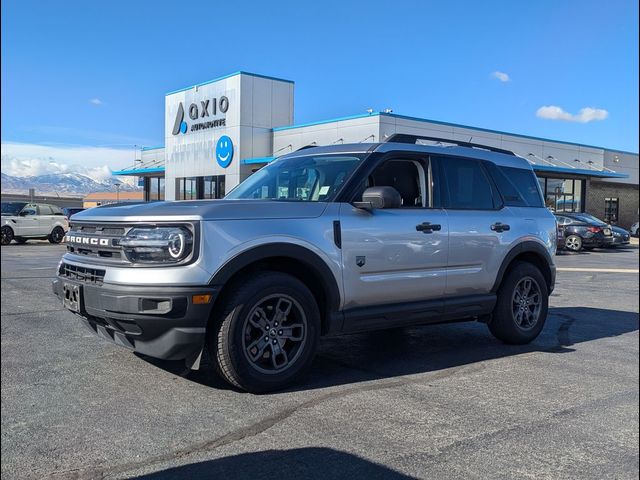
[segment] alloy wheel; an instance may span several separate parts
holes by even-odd
[[[60,243],[62,240],[64,236],[64,232],[61,228],[57,227],[58,228],[55,228],[51,234],[52,240],[56,243]]]
[[[581,248],[580,241],[577,236],[571,236],[566,239],[566,247],[571,250],[573,251],[577,251]]]
[[[13,234],[12,230],[8,227],[3,227],[1,230],[1,239],[0,243],[3,245],[7,245],[10,244],[13,238]]]
[[[514,321],[518,327],[524,330],[530,330],[537,324],[542,307],[541,289],[536,280],[530,276],[526,276],[517,283],[514,289],[512,297],[512,316]]]
[[[242,346],[245,356],[252,367],[262,373],[269,374],[281,373],[295,363],[304,350],[307,331],[307,318],[300,304],[293,298],[285,294],[274,294],[266,297],[257,302],[244,321],[243,328]]]

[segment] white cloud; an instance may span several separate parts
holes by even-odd
[[[134,149],[121,149],[101,147],[66,145],[58,145],[52,146],[35,144],[4,142],[1,145],[1,168],[2,172],[9,175],[22,177],[56,173],[80,173],[100,182],[104,181],[111,177],[111,171],[133,166]]]
[[[495,71],[491,73],[491,77],[500,81],[501,82],[508,82],[511,80],[509,75],[506,73],[499,71]]]
[[[609,117],[609,112],[606,110],[597,108],[587,107],[580,109],[577,114],[572,114],[557,106],[550,105],[541,107],[536,111],[536,116],[540,118],[552,120],[559,120],[583,123],[587,123],[596,120],[604,120]]]
[[[89,103],[93,104],[91,105],[99,106],[104,105],[104,102],[100,99],[96,97],[97,98],[93,98],[89,99]]]

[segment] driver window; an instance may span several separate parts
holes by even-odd
[[[414,160],[403,160],[398,159],[388,161],[376,168],[368,178],[367,187],[378,186],[389,186],[395,188],[399,193],[402,199],[402,204],[401,208],[422,208],[429,205],[426,187],[426,173],[422,163]]]
[[[21,211],[21,215],[26,216],[37,215],[37,212],[35,207],[31,206],[27,206]]]

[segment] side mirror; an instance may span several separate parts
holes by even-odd
[[[362,196],[362,201],[358,202],[353,202],[353,207],[371,210],[372,209],[382,209],[399,208],[401,205],[401,197],[399,193],[395,188],[388,186],[378,186],[376,187],[370,187],[365,190]]]
[[[27,211],[21,211],[20,213],[19,211],[19,216],[24,217],[29,215],[29,212]]]

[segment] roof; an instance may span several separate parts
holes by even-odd
[[[135,191],[133,192],[94,192],[89,194],[83,198],[83,201],[116,201],[139,200],[144,200],[144,192],[140,191]]]
[[[384,153],[395,151],[415,152],[428,154],[445,155],[456,155],[490,161],[502,166],[510,166],[518,168],[530,168],[530,163],[520,156],[513,155],[489,151],[478,148],[474,148],[459,146],[446,146],[386,142],[382,143],[367,143],[347,144],[324,146],[307,148],[303,150],[299,150],[283,156],[282,158],[323,154],[340,153],[358,153],[377,152]]]
[[[192,89],[193,88],[202,86],[222,80],[232,77],[240,75],[244,75],[271,80],[279,81],[294,84],[294,81],[275,77],[252,73],[244,71],[238,71],[233,73],[219,77],[197,84],[187,87],[168,92],[164,95],[169,95]]]

